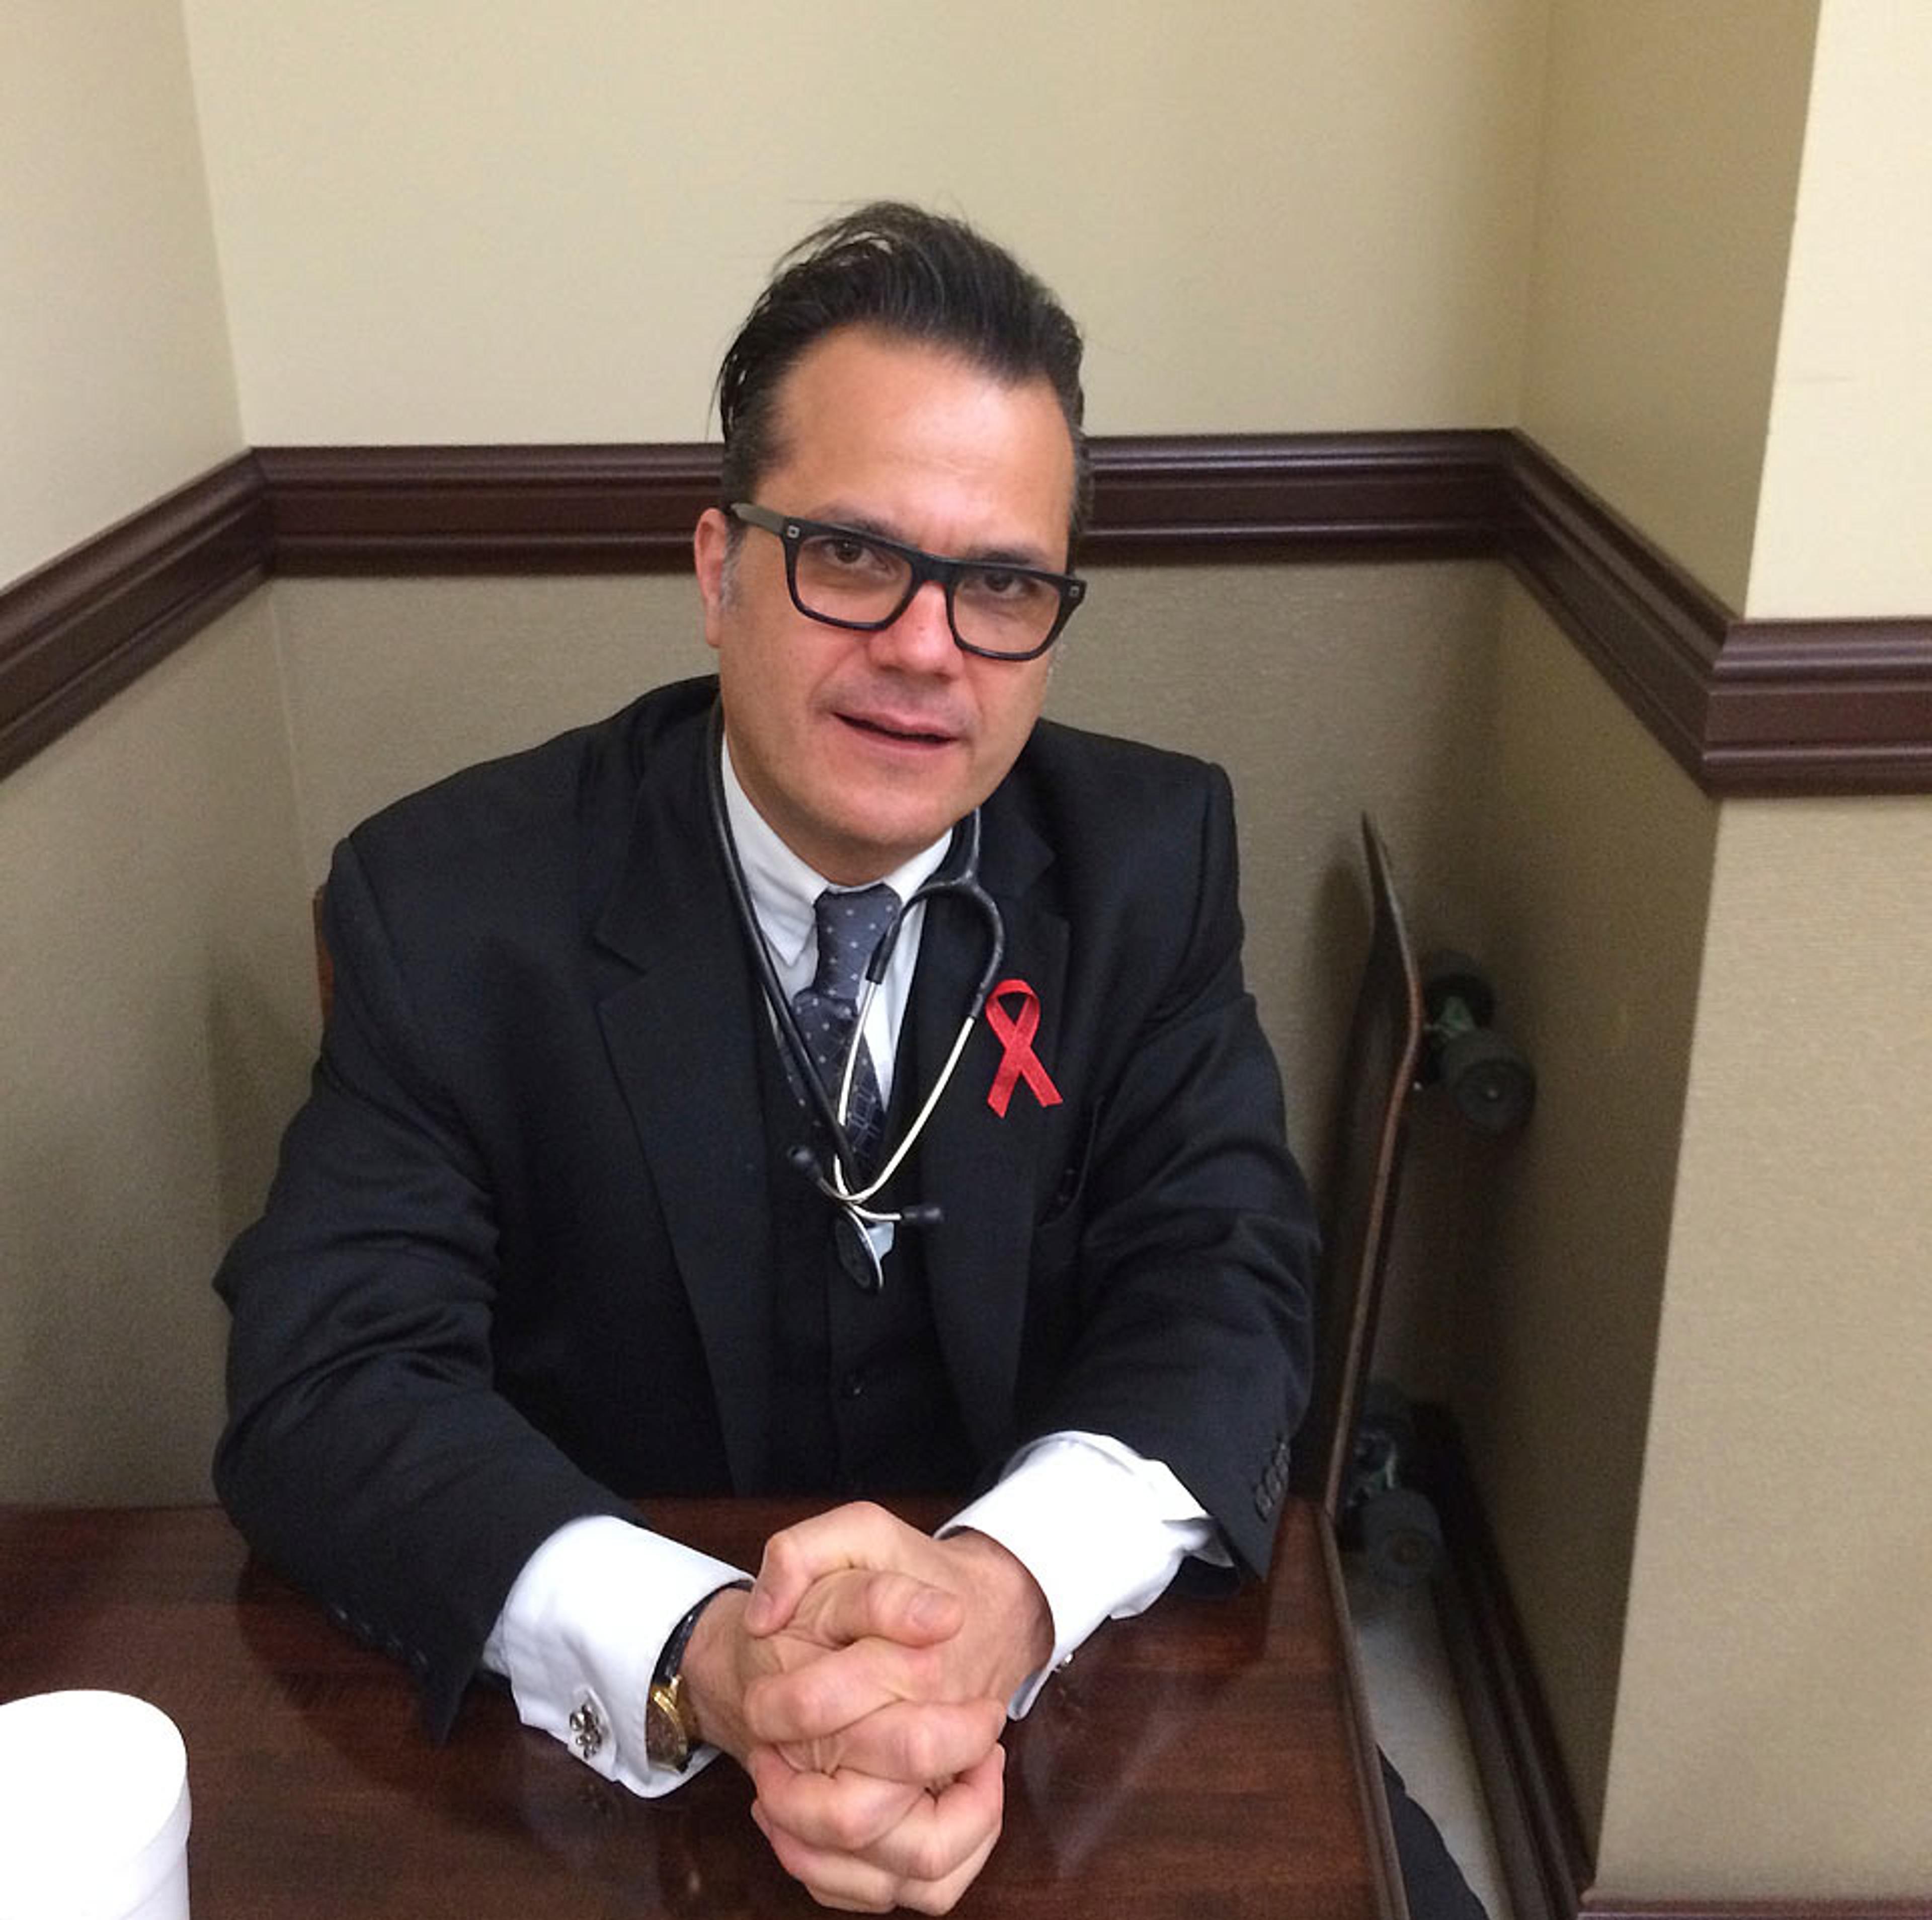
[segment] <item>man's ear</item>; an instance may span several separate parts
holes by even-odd
[[[730,587],[727,577],[731,533],[731,524],[721,509],[710,507],[701,514],[693,533],[694,569],[704,607],[704,636],[707,644],[716,650],[719,645],[722,610]]]

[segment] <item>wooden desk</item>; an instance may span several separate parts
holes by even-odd
[[[475,1688],[448,1744],[434,1748],[420,1732],[408,1674],[335,1630],[318,1608],[253,1562],[218,1510],[63,1511],[0,1508],[0,1699],[72,1686],[113,1688],[153,1700],[179,1724],[188,1744],[194,1817],[189,1852],[194,1920],[471,1920],[804,1915],[820,1910],[779,1870],[747,1816],[748,1783],[723,1761],[668,1799],[647,1804],[589,1772],[548,1738],[521,1729],[505,1694]],[[1268,1920],[1395,1920],[1402,1911],[1333,1550],[1316,1509],[1299,1503],[1288,1511],[1269,1587],[1214,1600],[1170,1594],[1138,1622],[1103,1628],[1010,1736],[1005,1834],[962,1913],[1043,1920],[1268,1916]],[[656,1502],[653,1522],[750,1565],[765,1534],[798,1511],[754,1502]]]

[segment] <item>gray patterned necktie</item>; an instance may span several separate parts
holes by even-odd
[[[817,970],[812,984],[794,996],[792,1005],[814,1064],[831,1100],[836,1106],[864,970],[898,908],[897,896],[882,882],[849,892],[826,889],[814,902],[818,944]],[[854,1066],[845,1130],[862,1168],[872,1164],[883,1138],[884,1119],[880,1088],[868,1050],[862,1038]]]

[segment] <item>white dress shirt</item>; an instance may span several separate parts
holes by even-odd
[[[680,1618],[709,1592],[744,1576],[742,1570],[640,1526],[602,1515],[567,1523],[536,1550],[513,1585],[484,1652],[484,1664],[508,1678],[521,1719],[567,1743],[592,1768],[644,1796],[666,1792],[689,1776],[651,1766],[645,1751],[644,1718],[649,1688],[661,1650]],[[1048,1664],[1022,1684],[1009,1707],[1014,1717],[1024,1713],[1046,1680],[1106,1618],[1130,1617],[1153,1603],[1190,1552],[1226,1564],[1228,1558],[1210,1519],[1170,1470],[1104,1435],[1063,1432],[1035,1441],[1009,1461],[1000,1482],[939,1529],[940,1536],[969,1527],[992,1537],[1016,1556],[1040,1586],[1052,1616],[1054,1646]],[[723,768],[728,818],[760,928],[787,994],[808,986],[816,968],[814,902],[828,884],[791,852],[746,796],[725,751]],[[909,912],[868,1016],[865,1034],[884,1100],[890,1100],[896,1041],[909,996],[925,914],[922,904]],[[902,902],[937,869],[948,850],[948,836],[884,878]],[[691,1771],[709,1762],[714,1750],[698,1748]]]

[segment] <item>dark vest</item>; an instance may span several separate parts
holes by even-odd
[[[884,1287],[864,1292],[839,1259],[834,1238],[835,1207],[787,1157],[801,1142],[819,1144],[817,1130],[788,1082],[777,1041],[760,1006],[757,1017],[769,1040],[759,1052],[772,1244],[772,1414],[768,1470],[770,1492],[849,1497],[928,1491],[959,1492],[975,1480],[975,1461],[936,1339],[923,1258],[922,1237],[946,1227],[899,1228],[884,1263]],[[896,1063],[886,1138],[896,1142],[923,1089],[908,1016]],[[916,1150],[885,1196],[916,1197],[920,1191]]]

